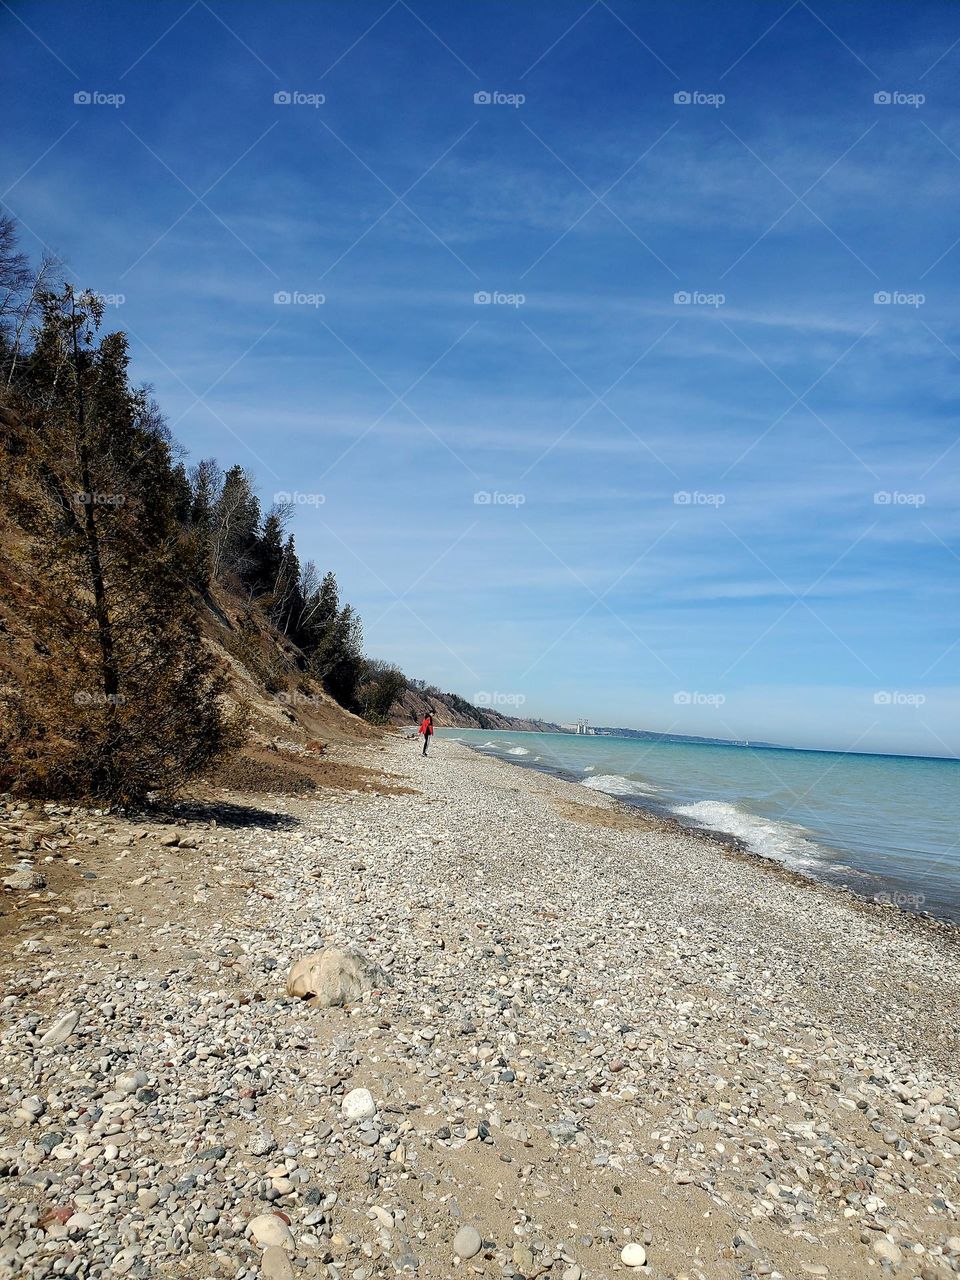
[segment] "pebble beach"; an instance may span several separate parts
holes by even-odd
[[[714,840],[669,827],[594,790],[487,758],[451,740],[435,741],[426,760],[415,743],[390,737],[338,752],[383,781],[295,797],[217,795],[172,819],[126,818],[55,806],[2,805],[6,887],[0,1068],[0,1276],[5,1280],[101,1276],[363,1280],[401,1275],[577,1280],[646,1275],[657,1280],[888,1276],[940,1280],[960,1275],[960,931],[804,882]],[[334,951],[356,958],[361,986],[338,1008],[286,994],[292,965]]]

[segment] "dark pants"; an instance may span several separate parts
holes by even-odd
[[[431,735],[425,733],[423,736],[423,748],[422,755],[426,756],[428,751],[428,747]]]

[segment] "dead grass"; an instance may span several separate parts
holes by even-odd
[[[325,789],[397,795],[416,793],[400,780],[393,781],[397,776],[333,757],[312,752],[304,755],[251,746],[207,776],[205,784],[247,795],[303,795]]]

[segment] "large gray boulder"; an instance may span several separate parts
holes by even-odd
[[[287,994],[308,1000],[312,1007],[323,1008],[338,1007],[358,1001],[364,993],[390,985],[393,981],[384,969],[359,949],[327,947],[321,951],[301,958],[292,965],[287,980]]]

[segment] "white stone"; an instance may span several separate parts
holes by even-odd
[[[629,1243],[621,1250],[621,1261],[627,1266],[633,1268],[639,1268],[645,1266],[646,1262],[646,1253],[644,1247],[637,1243]]]
[[[344,1095],[341,1106],[343,1117],[348,1121],[354,1122],[375,1117],[377,1110],[377,1105],[370,1091],[365,1088],[355,1088]]]
[[[257,1244],[262,1248],[274,1246],[290,1250],[294,1250],[294,1238],[289,1228],[277,1214],[267,1213],[253,1218],[248,1224],[248,1230]]]
[[[453,1245],[453,1252],[462,1259],[467,1260],[479,1253],[482,1247],[482,1239],[479,1232],[473,1226],[465,1225],[459,1229],[454,1238]]]

